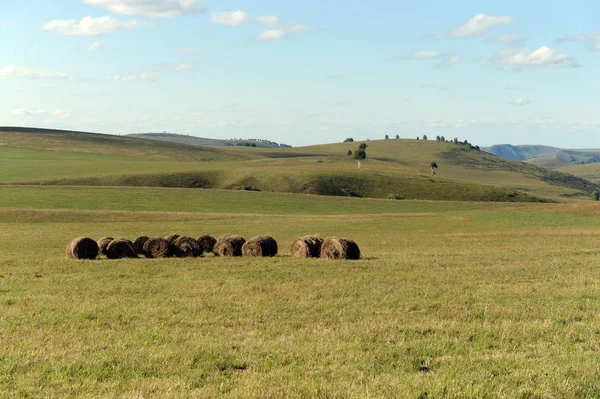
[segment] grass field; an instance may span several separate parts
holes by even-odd
[[[522,204],[401,201],[233,191],[143,188],[35,187],[0,187],[0,397],[97,397],[142,398],[222,397],[373,398],[596,398],[600,397],[598,353],[600,338],[597,304],[600,299],[599,241],[600,237],[600,207],[590,204]],[[192,235],[229,233],[274,235],[280,243],[280,255],[272,259],[230,259],[207,256],[201,259],[68,261],[64,253],[67,242],[78,235],[105,236],[165,235],[174,232]],[[362,261],[297,260],[285,255],[296,235],[311,234],[351,236],[361,246]]]

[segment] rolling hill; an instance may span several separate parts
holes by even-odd
[[[483,150],[492,154],[511,160],[520,161],[524,161],[544,168],[557,169],[574,165],[596,163],[600,162],[600,150],[588,149],[590,150],[568,149],[563,149],[554,147],[539,145],[523,145],[515,146],[508,144],[502,144],[484,148]]]
[[[226,189],[379,198],[477,201],[559,201],[588,198],[590,192],[600,189],[598,185],[572,175],[502,158],[458,144],[419,140],[381,140],[368,142],[367,158],[361,169],[345,154],[359,143],[342,143],[295,148],[203,147],[123,136],[31,129],[0,129],[0,184],[167,187]],[[440,166],[433,177],[428,166],[433,160]]]
[[[254,139],[237,139],[227,140],[204,138],[194,136],[168,133],[139,133],[137,134],[131,134],[127,136],[140,138],[167,142],[205,147],[216,147],[239,146],[246,146],[264,148],[287,148],[291,146],[266,140]]]

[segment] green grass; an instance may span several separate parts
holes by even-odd
[[[231,147],[210,149],[129,137],[79,133],[41,133],[0,133],[0,183],[15,183],[65,185],[179,187],[201,187],[231,189],[248,189],[273,192],[307,193],[327,195],[438,200],[507,201],[560,201],[589,198],[589,193],[600,187],[572,176],[502,159],[480,151],[467,150],[461,145],[419,140],[381,140],[368,142],[367,159],[360,170],[356,168],[356,163],[344,154],[359,143],[343,143],[299,148],[273,149]],[[436,176],[430,176],[429,163],[435,159],[439,166]]]
[[[586,205],[470,203],[376,200],[214,190],[37,187],[1,187],[0,198],[0,298],[0,397],[89,397],[230,397],[235,398],[270,397],[543,398],[600,397],[598,354],[600,342],[597,307],[600,284],[597,243],[600,236],[600,206]],[[280,243],[280,255],[272,259],[230,259],[207,256],[201,259],[67,261],[63,252],[68,240],[79,235],[106,236],[166,235],[174,231],[189,235],[237,233],[247,236],[272,233]],[[298,260],[286,256],[286,250],[297,235],[315,233],[353,237],[362,249],[363,260],[352,262]]]

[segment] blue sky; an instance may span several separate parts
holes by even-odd
[[[264,138],[297,146],[340,141],[347,137],[376,139],[388,135],[460,138],[482,146],[500,143],[553,145],[570,148],[600,148],[600,3],[591,0],[469,1],[448,0],[390,1],[310,0],[306,1],[96,0],[39,0],[24,2],[4,2],[0,7],[0,125],[11,125],[62,128],[118,134],[167,131],[204,137],[227,138]]]

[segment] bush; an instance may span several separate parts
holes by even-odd
[[[599,201],[600,199],[600,191],[594,191],[592,195],[592,197],[595,201]]]
[[[389,137],[386,133],[385,138],[386,141],[387,139],[388,141]]]
[[[395,138],[398,139],[401,137],[397,134]]]
[[[346,142],[354,142],[353,138],[347,138],[343,141]]]
[[[402,196],[393,194],[390,194],[385,198],[393,200],[403,200],[404,198]]]

